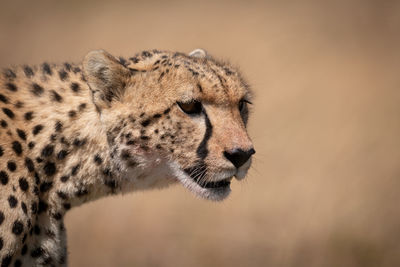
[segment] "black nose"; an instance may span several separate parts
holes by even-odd
[[[244,151],[241,149],[235,149],[231,151],[224,151],[224,155],[228,160],[232,162],[235,167],[238,168],[244,164],[255,152],[255,151],[252,147],[250,150]]]

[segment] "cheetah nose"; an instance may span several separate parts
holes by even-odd
[[[224,151],[224,155],[228,160],[232,162],[233,165],[237,168],[241,167],[255,152],[254,148],[248,149],[250,150],[245,151],[239,148],[236,148],[231,151]]]

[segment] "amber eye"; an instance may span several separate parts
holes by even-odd
[[[183,111],[188,114],[193,115],[200,114],[202,110],[202,106],[201,102],[194,100],[193,101],[185,103],[181,102],[177,102],[177,103],[182,110]]]

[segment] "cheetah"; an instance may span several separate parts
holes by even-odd
[[[22,66],[5,69],[0,74],[0,252],[1,266],[67,266],[66,233],[63,218],[66,212],[72,208],[101,197],[141,190],[167,187],[178,182],[199,197],[215,201],[223,200],[230,194],[230,184],[233,177],[239,180],[244,178],[251,164],[251,157],[255,151],[246,129],[251,101],[251,92],[248,85],[239,72],[229,64],[215,59],[203,50],[198,49],[188,54],[158,50],[144,51],[129,58],[115,57],[103,50],[90,51],[81,63],[44,64],[33,66]]]

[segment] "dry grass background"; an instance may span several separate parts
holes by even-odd
[[[155,48],[190,52],[193,48],[201,47],[240,66],[255,90],[255,107],[249,129],[257,150],[254,165],[247,180],[242,183],[234,182],[232,196],[224,203],[212,203],[195,198],[179,186],[164,191],[137,193],[98,201],[73,210],[66,216],[71,266],[357,266],[400,266],[400,99],[400,4],[393,1],[224,1],[9,1],[0,0],[0,66],[28,63],[78,61],[91,49],[103,48],[116,55],[128,56],[144,49]]]

